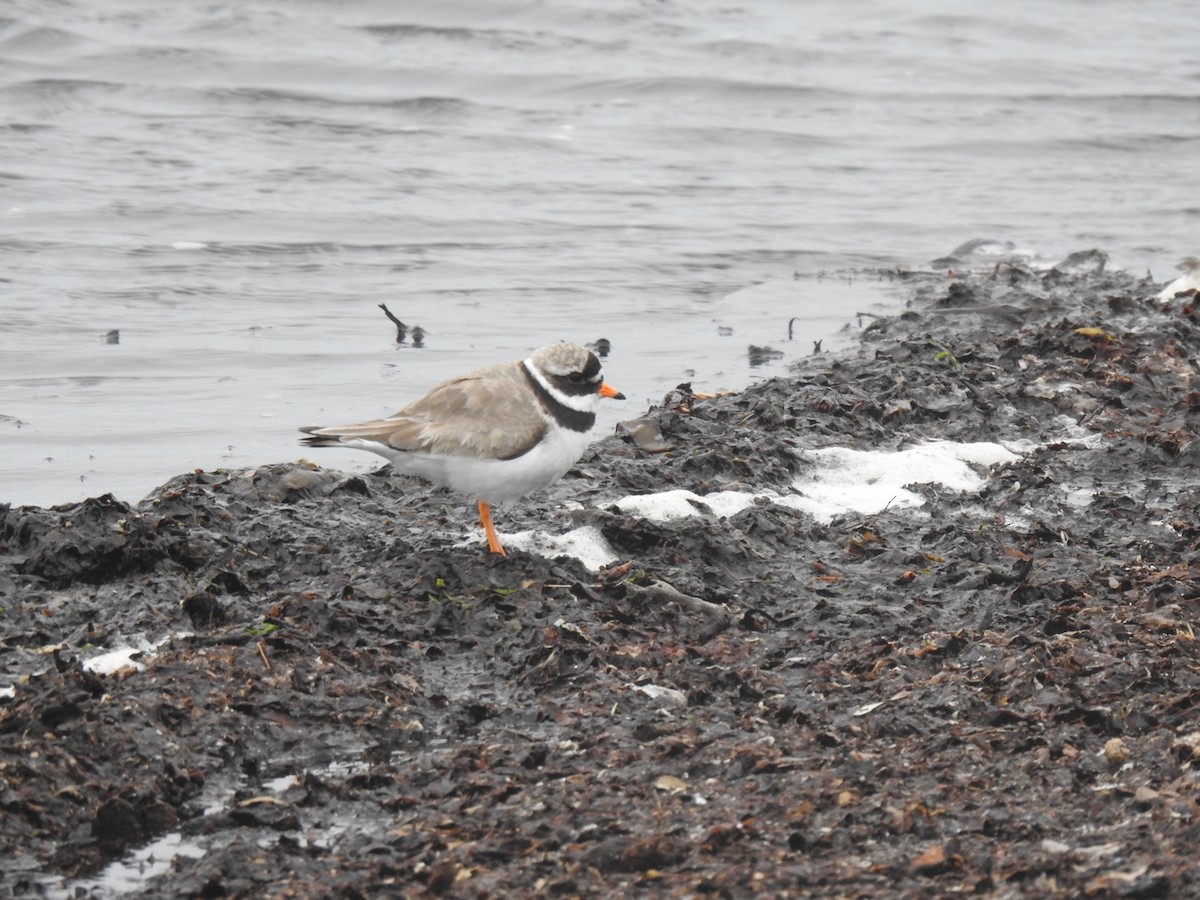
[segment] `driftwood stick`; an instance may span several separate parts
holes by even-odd
[[[397,328],[396,343],[403,343],[407,337],[408,326],[400,320],[389,310],[385,304],[381,303],[377,305],[383,311],[390,321],[394,323]]]
[[[657,581],[650,585],[644,586],[626,582],[625,587],[628,594],[634,597],[652,601],[673,602],[690,611],[701,613],[722,626],[722,630],[732,622],[732,616],[727,606],[723,604],[717,604],[681,592],[668,583],[661,581]]]

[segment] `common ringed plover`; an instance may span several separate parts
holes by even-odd
[[[313,447],[346,447],[371,451],[386,457],[397,470],[477,498],[478,511],[491,553],[506,555],[492,523],[490,505],[525,496],[558,480],[584,454],[600,398],[624,399],[624,395],[605,382],[598,357],[584,347],[566,342],[543,346],[523,361],[494,365],[445,382],[389,417],[349,425],[302,428],[302,444]]]

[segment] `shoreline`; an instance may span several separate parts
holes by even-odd
[[[1200,668],[1192,626],[1200,609],[1196,484],[1199,326],[1182,301],[1162,309],[1153,283],[1112,272],[1084,253],[1065,269],[1036,273],[1011,264],[982,274],[910,273],[911,309],[870,329],[856,352],[806,359],[794,372],[709,401],[680,394],[650,413],[674,451],[649,454],[621,435],[598,440],[572,472],[545,493],[502,509],[500,530],[597,528],[621,562],[600,571],[519,551],[494,560],[466,533],[471,503],[393,476],[346,474],[296,463],[176,477],[134,508],[104,497],[50,510],[0,506],[0,600],[3,628],[0,771],[4,772],[1,883],[31,897],[97,874],[128,850],[177,834],[189,850],[142,889],[180,895],[349,895],[596,896],[626,890],[665,896],[916,896],[967,891],[988,896],[1158,896],[1196,891]],[[819,519],[778,503],[752,503],[733,515],[655,521],[613,505],[620,497],[662,491],[789,491],[823,447],[893,451],[934,441],[989,442],[1025,441],[1020,459],[989,469],[976,492],[908,484],[924,504]],[[133,669],[97,675],[77,663],[139,634],[162,643]]]

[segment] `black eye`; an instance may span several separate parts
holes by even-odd
[[[579,372],[573,372],[568,375],[568,381],[574,384],[582,384],[585,380],[584,375]]]

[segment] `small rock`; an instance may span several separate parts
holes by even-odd
[[[113,797],[101,805],[97,811],[92,824],[92,835],[99,844],[122,846],[139,840],[143,836],[142,817],[130,802],[120,797]]]
[[[686,790],[688,786],[684,780],[672,775],[662,775],[655,782],[655,789],[670,793],[680,793]]]
[[[676,706],[680,707],[687,706],[687,697],[685,693],[676,689],[649,684],[636,686],[635,689],[663,706]]]
[[[686,846],[679,840],[664,836],[641,838],[631,835],[621,835],[603,841],[593,847],[586,855],[586,862],[603,872],[635,872],[666,868],[683,860],[687,854]]]
[[[1105,744],[1103,750],[1104,755],[1108,762],[1114,765],[1120,765],[1128,761],[1130,757],[1130,753],[1128,748],[1120,737],[1110,739]]]
[[[1158,792],[1146,786],[1141,786],[1136,789],[1134,797],[1135,801],[1139,804],[1148,805],[1158,800],[1160,796]]]
[[[920,853],[912,862],[913,870],[919,872],[927,872],[941,868],[947,863],[948,857],[944,848],[939,845],[935,845]]]
[[[639,449],[648,452],[664,452],[674,449],[675,445],[664,439],[659,422],[649,417],[635,419],[619,422],[616,427],[618,433],[628,434]]]

